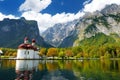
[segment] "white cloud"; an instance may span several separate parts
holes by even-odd
[[[83,10],[86,12],[93,12],[97,10],[101,11],[99,10],[101,10],[107,5],[115,3],[119,5],[120,4],[120,0],[92,0],[92,2],[88,4],[85,5]]]
[[[52,15],[46,13],[46,14],[37,13],[33,11],[27,11],[29,12],[24,12],[22,15],[22,17],[24,17],[28,20],[36,20],[38,22],[39,30],[42,32],[48,28],[53,26],[54,24],[58,23],[62,23],[74,20],[75,19],[77,19],[85,13],[79,12],[77,14],[65,13],[57,14],[52,16]]]
[[[18,17],[14,17],[16,16],[9,14],[11,15],[5,15],[1,13],[0,14],[0,20],[3,20],[5,18],[16,19],[18,19]]]
[[[32,11],[39,12],[46,8],[51,4],[51,0],[25,0],[25,2],[19,7],[19,11]]]

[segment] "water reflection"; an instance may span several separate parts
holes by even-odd
[[[32,80],[32,76],[34,71],[37,71],[38,65],[38,61],[36,60],[16,60],[16,64],[15,71],[16,69],[17,78],[14,80]]]
[[[77,77],[75,77],[74,73],[71,66],[73,66],[71,64],[73,63],[70,61],[54,60],[48,60],[43,62],[42,60],[39,64],[39,70],[42,70],[40,71],[42,75],[37,75],[39,76],[39,80],[77,80]],[[36,80],[38,79],[33,79]]]
[[[120,78],[120,60],[85,60],[81,61],[75,60],[12,60],[4,60],[0,62],[1,66],[0,71],[0,80],[14,80],[14,79],[18,80],[22,79],[20,80],[119,80]]]

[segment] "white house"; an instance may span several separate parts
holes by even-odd
[[[35,47],[35,39],[32,40],[32,44],[30,44],[28,43],[28,39],[27,36],[24,40],[24,43],[19,45],[18,47],[17,54],[17,59],[38,59],[39,57],[37,47]]]

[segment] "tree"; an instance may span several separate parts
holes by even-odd
[[[39,54],[41,56],[47,55],[46,54],[46,50],[47,52],[46,48],[41,48]]]
[[[58,53],[57,48],[49,48],[47,54],[48,57],[52,57],[55,58],[53,57],[58,56]]]
[[[67,50],[66,49],[65,54],[68,58],[73,56],[72,50]]]
[[[81,52],[83,52],[82,48],[79,46],[75,47],[74,48],[73,46],[72,51],[74,54],[74,56]]]
[[[65,54],[63,50],[60,50],[59,55],[57,55],[63,59],[65,55]]]

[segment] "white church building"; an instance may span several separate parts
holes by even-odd
[[[39,54],[38,56],[39,52],[40,51],[38,51],[36,46],[35,45],[35,41],[36,43],[35,39],[32,40],[32,44],[29,44],[28,42],[28,38],[26,37],[25,36],[24,43],[19,45],[18,47],[17,54],[17,59],[39,59]]]

